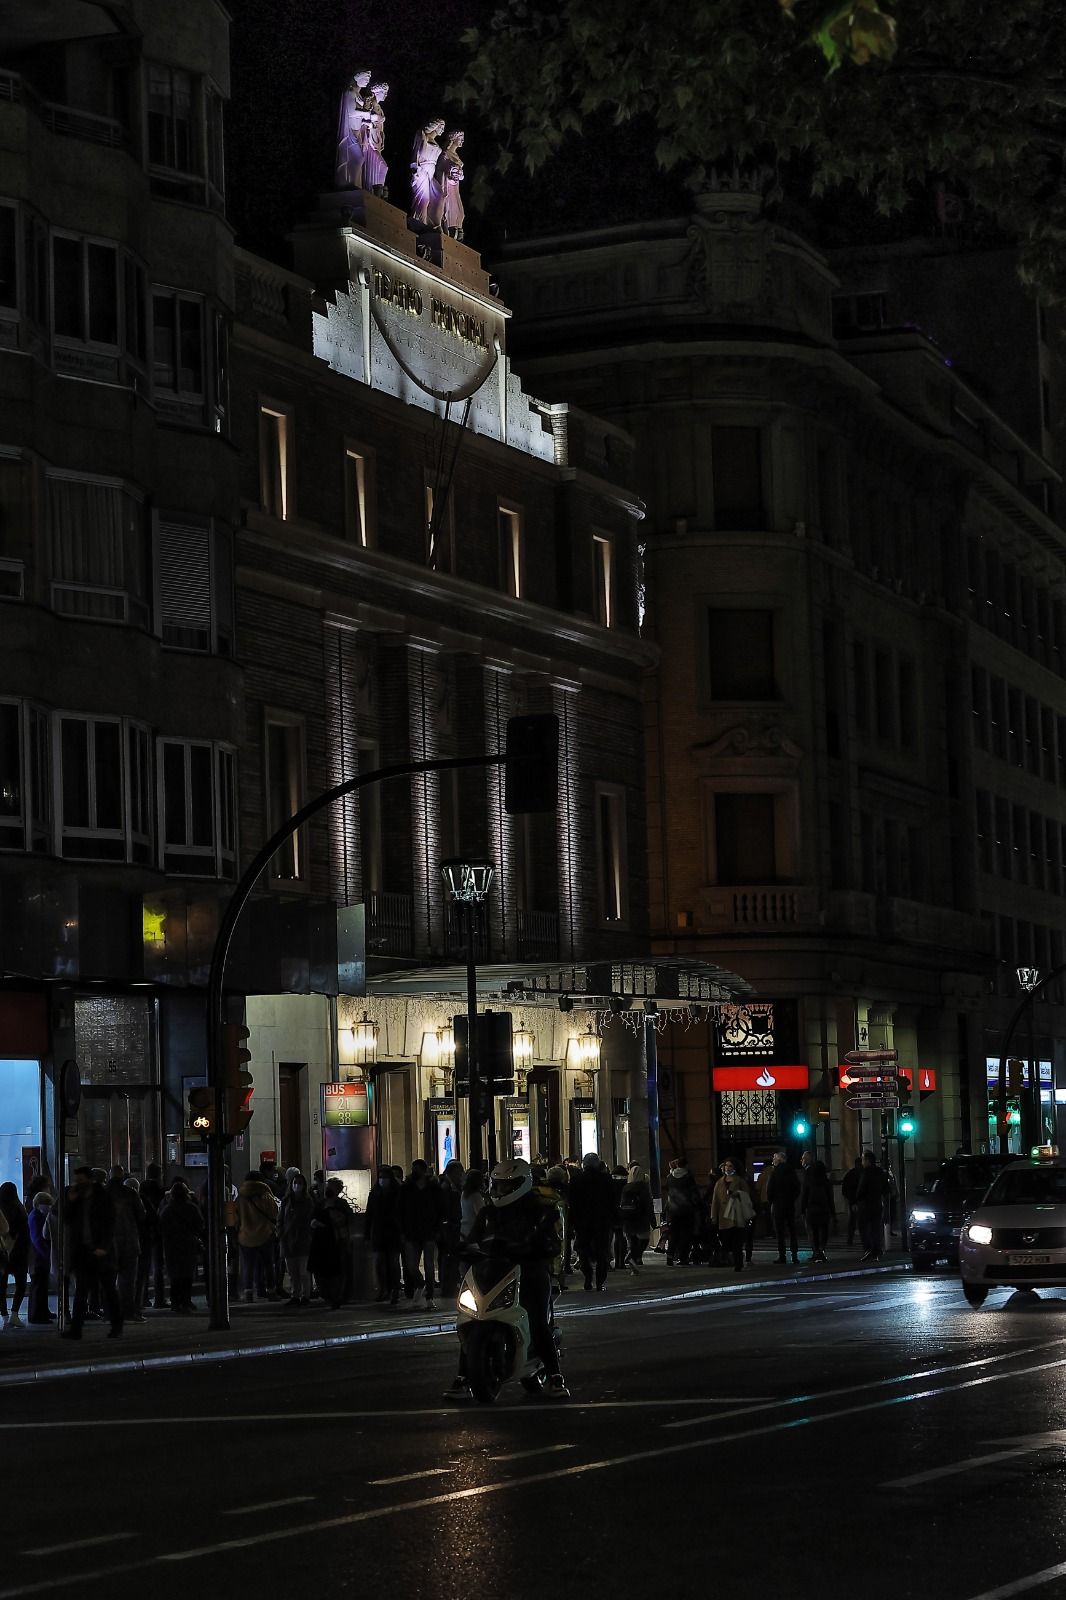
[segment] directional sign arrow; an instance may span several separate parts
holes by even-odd
[[[845,1103],[850,1109],[896,1109],[899,1105],[898,1094],[882,1094],[871,1092],[872,1093],[850,1096]]]
[[[898,1052],[894,1049],[872,1049],[849,1052],[845,1055],[844,1060],[847,1065],[857,1065],[867,1062],[895,1062],[898,1058]]]

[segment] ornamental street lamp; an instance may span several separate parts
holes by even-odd
[[[1020,966],[1015,970],[1019,985],[1028,998],[1028,1049],[1031,1103],[1028,1134],[1023,1134],[1023,1149],[1044,1142],[1044,1134],[1039,1061],[1035,1059],[1037,1054],[1035,1046],[1035,993],[1041,982],[1041,972],[1037,967]]]
[[[489,861],[450,858],[441,863],[441,875],[452,898],[463,907],[466,949],[468,1038],[467,1049],[469,1079],[470,1167],[479,1169],[483,1166],[484,1153],[482,1123],[491,1118],[491,1100],[486,1117],[478,1067],[475,923],[475,907],[486,899],[494,882],[495,866]],[[488,1139],[490,1166],[495,1166],[496,1154],[495,1130],[490,1119]]]

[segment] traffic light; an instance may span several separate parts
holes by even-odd
[[[510,1095],[515,1092],[512,1038],[512,1013],[487,1010],[477,1015],[477,1061],[479,1085],[490,1095]],[[453,1017],[453,1027],[456,1091],[460,1094],[469,1093],[468,1018],[465,1013]]]
[[[247,1067],[252,1055],[245,1045],[250,1030],[242,1024],[228,1023],[224,1025],[222,1069],[222,1082],[225,1099],[225,1132],[231,1136],[241,1133],[248,1127],[252,1114],[253,1078]]]
[[[1006,1062],[1007,1078],[1007,1088],[1012,1093],[1020,1093],[1023,1088],[1025,1073],[1023,1060],[1016,1058],[1008,1058]]]
[[[904,1106],[899,1109],[897,1117],[896,1128],[897,1133],[901,1139],[908,1139],[917,1132],[917,1125],[913,1110],[910,1106]]]
[[[808,1119],[802,1114],[797,1114],[794,1118],[792,1124],[792,1137],[797,1140],[801,1140],[807,1138],[810,1133],[810,1125]]]
[[[216,1130],[215,1101],[215,1090],[204,1086],[191,1088],[188,1096],[189,1106],[188,1127],[190,1138],[207,1140]]]
[[[558,803],[558,761],[559,721],[553,713],[512,717],[507,722],[505,776],[505,810],[512,816],[556,811]]]

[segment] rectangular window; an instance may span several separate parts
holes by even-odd
[[[204,99],[205,144],[206,151],[208,183],[220,202],[225,195],[225,174],[223,124],[223,101],[221,95],[212,87],[206,87]]]
[[[830,800],[828,806],[830,866],[830,882],[832,889],[842,891],[849,887],[848,859],[849,840],[845,827],[843,806],[838,800]]]
[[[25,583],[24,564],[20,561],[0,557],[0,601],[8,600],[19,601],[25,599]]]
[[[1028,845],[1029,849],[1028,878],[1031,885],[1041,890],[1045,888],[1045,875],[1046,863],[1045,858],[1043,817],[1030,811],[1028,821]]]
[[[876,870],[875,819],[871,813],[862,811],[860,817],[861,884],[864,892],[872,894],[876,892]]]
[[[1010,808],[1006,800],[996,796],[994,804],[995,847],[996,872],[1001,878],[1009,880],[1011,875]]]
[[[712,469],[715,527],[720,530],[747,531],[760,529],[764,522],[763,502],[761,429],[749,426],[713,425],[711,431]]]
[[[1041,770],[1041,744],[1039,707],[1036,699],[1028,695],[1025,700],[1024,712],[1025,720],[1024,734],[1025,738],[1025,759],[1027,770],[1038,777]]]
[[[45,327],[48,315],[48,276],[49,242],[48,228],[43,219],[26,213],[23,219],[23,240],[25,280],[25,311],[28,320],[38,327]]]
[[[182,173],[194,172],[194,155],[192,115],[193,80],[188,72],[158,63],[149,63],[147,90],[148,156],[151,165]]]
[[[36,853],[50,853],[53,846],[53,797],[51,729],[49,715],[43,709],[31,705],[27,709],[27,734],[30,827],[29,848]]]
[[[1023,701],[1021,693],[1017,688],[1009,687],[1007,698],[1008,722],[1008,759],[1013,766],[1020,769],[1025,766],[1024,745],[1024,724]]]
[[[52,605],[58,612],[87,619],[125,623],[147,628],[149,619],[147,557],[144,506],[138,494],[119,481],[75,477],[48,470],[45,477],[45,515],[50,563]]]
[[[263,403],[259,409],[260,504],[266,514],[280,520],[287,520],[292,514],[291,494],[292,474],[293,416],[290,408]]]
[[[1056,820],[1045,818],[1045,844],[1046,880],[1048,892],[1057,896],[1063,893],[1060,826]]]
[[[196,411],[200,410],[206,394],[206,355],[204,339],[204,304],[202,298],[157,288],[153,292],[153,382],[155,390],[165,396],[175,396],[188,403],[188,420],[196,420]]]
[[[990,741],[992,754],[1001,759],[1005,759],[1007,748],[1007,722],[1006,687],[1004,680],[992,675],[989,679]]]
[[[612,537],[605,534],[594,534],[592,547],[593,563],[593,616],[599,625],[610,628],[613,624],[614,574],[614,550]]]
[[[17,212],[14,206],[0,204],[0,308],[16,310],[18,306],[17,244]]]
[[[878,650],[874,654],[874,674],[876,725],[877,738],[892,745],[896,742],[896,708],[891,656],[887,652]]]
[[[623,790],[596,786],[596,806],[599,912],[601,922],[619,924],[627,922],[627,857],[625,833],[625,796]]]
[[[1040,706],[1040,766],[1043,779],[1051,783],[1055,783],[1055,727],[1054,714],[1049,707]]]
[[[53,330],[57,337],[114,348],[119,346],[118,249],[112,244],[55,234],[52,238]]]
[[[365,547],[370,543],[369,532],[368,479],[366,455],[348,446],[345,451],[345,521],[346,537],[353,543]]]
[[[979,789],[976,793],[976,824],[978,865],[981,872],[992,873],[994,866],[994,849],[991,795],[986,791]]]
[[[900,658],[898,665],[899,725],[901,743],[904,748],[913,750],[916,746],[919,723],[917,700],[917,678],[915,664],[910,658]]]
[[[834,623],[825,622],[822,629],[826,751],[829,758],[839,758],[841,754],[841,722],[839,702],[841,684],[839,631]]]
[[[151,772],[151,737],[148,729],[140,724],[128,723],[127,728],[127,782],[126,809],[129,820],[130,858],[135,862],[150,864],[152,860],[152,795]]]
[[[451,573],[455,571],[454,527],[454,502],[451,494],[437,488],[426,479],[423,488],[423,504],[426,535],[426,565],[432,570]]]
[[[232,751],[206,742],[163,739],[158,741],[157,772],[161,865],[166,872],[188,876],[231,877],[234,871],[236,830],[234,767]]]
[[[739,608],[722,609],[713,608],[708,611],[709,670],[711,699],[728,701],[764,701],[778,698],[774,642],[774,614],[772,610]]]
[[[870,726],[868,656],[866,644],[862,641],[855,640],[852,645],[854,718],[856,730],[861,735],[867,734]]]
[[[989,746],[988,708],[987,697],[988,689],[986,672],[981,668],[974,665],[971,669],[971,695],[974,726],[974,739],[978,748],[988,751]]]
[[[717,883],[725,885],[768,885],[778,880],[775,835],[775,800],[773,794],[759,793],[740,794],[718,793],[715,797],[715,837],[717,864]]]
[[[66,859],[125,860],[126,844],[124,832],[122,726],[119,719],[93,719],[64,714],[58,717],[59,794],[60,800],[59,837],[60,852]]]
[[[52,298],[53,310],[52,323],[54,335],[80,340],[84,338],[84,321],[81,240],[57,234],[52,236]]]
[[[25,788],[22,732],[19,702],[0,702],[0,849],[23,850],[25,838]]]
[[[498,508],[498,564],[500,589],[505,594],[519,599],[523,591],[523,521],[521,508],[500,504]]]
[[[1026,812],[1024,807],[1016,804],[1011,807],[1012,832],[1011,843],[1011,865],[1010,876],[1013,881],[1024,884],[1028,882],[1028,845]]]
[[[304,729],[301,721],[290,719],[278,720],[268,715],[265,728],[264,768],[265,772],[267,833],[271,834],[299,809],[304,799]],[[306,877],[303,840],[298,833],[291,836],[280,848],[271,862],[270,876],[279,880],[300,880]]]
[[[125,255],[123,259],[123,289],[125,328],[125,345],[128,356],[142,366],[146,365],[148,358],[148,299],[147,276],[145,268],[131,256]]]
[[[157,593],[157,628],[164,644],[177,648],[207,652],[212,649],[214,617],[212,571],[211,526],[206,520],[173,516],[160,512],[155,515],[155,562]]]

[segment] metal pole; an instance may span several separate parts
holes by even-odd
[[[1031,1080],[1030,1086],[1035,1114],[1034,1122],[1035,1136],[1030,1142],[1030,1147],[1034,1144],[1043,1144],[1044,1137],[1039,1066],[1035,1044],[1035,991],[1030,994],[1030,1003],[1028,1009],[1028,1038]]]
[[[208,1291],[211,1331],[229,1330],[228,1281],[225,1268],[224,1193],[224,1149],[230,1138],[225,1127],[225,1111],[221,1067],[224,1014],[224,986],[225,966],[239,919],[260,877],[280,848],[296,831],[334,801],[373,783],[430,772],[503,765],[504,753],[396,764],[356,776],[308,801],[268,838],[238,881],[226,908],[213,950],[207,988],[207,1084],[214,1089],[217,1134],[210,1141],[208,1151]]]
[[[480,1113],[480,1083],[477,1038],[477,1003],[476,958],[474,939],[474,902],[466,899],[463,903],[467,954],[467,993],[469,1100],[470,1120],[470,1153],[469,1166],[480,1170],[483,1165],[483,1131]]]
[[[909,1249],[906,1166],[905,1161],[905,1140],[900,1136],[899,1143],[899,1165],[900,1171],[899,1194],[899,1201],[901,1209],[900,1231],[901,1237],[901,1248],[905,1252]]]

